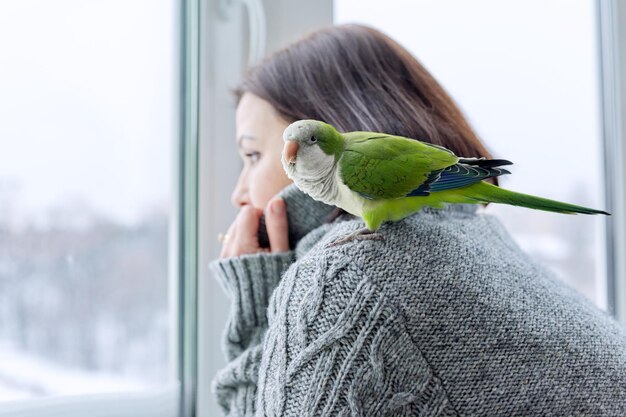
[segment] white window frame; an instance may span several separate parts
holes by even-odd
[[[601,66],[602,121],[604,149],[605,181],[605,190],[606,206],[612,215],[606,219],[607,277],[607,289],[608,311],[622,323],[626,324],[626,171],[625,167],[626,157],[626,26],[618,23],[626,21],[626,4],[616,0],[596,0],[599,34],[600,68]]]
[[[178,241],[170,246],[179,252],[172,259],[174,282],[175,287],[170,292],[173,296],[172,310],[176,311],[178,324],[178,342],[173,350],[175,355],[174,362],[177,366],[176,373],[180,382],[178,417],[192,417],[196,415],[197,375],[197,320],[198,304],[197,300],[199,255],[198,250],[199,167],[200,159],[199,151],[200,101],[200,63],[201,33],[200,0],[181,0],[180,5],[180,61],[181,66],[180,93],[180,145],[174,153],[177,159],[176,170],[179,176],[176,191],[178,202],[178,211],[174,217],[177,225],[171,235]]]

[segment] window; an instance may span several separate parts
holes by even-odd
[[[175,162],[179,144],[178,121],[179,108],[178,1],[128,1],[28,0],[0,3],[0,49],[3,53],[0,69],[0,301],[0,401],[31,400],[58,396],[162,390],[177,383],[177,347],[179,330],[175,301],[177,252],[170,242],[175,242],[178,173]]]
[[[599,104],[600,94],[595,3],[591,0],[572,2],[566,0],[502,2],[494,0],[464,1],[377,1],[335,0],[335,19],[336,23],[359,22],[377,27],[408,48],[442,84],[460,106],[494,157],[513,160],[512,175],[501,178],[503,188],[596,208],[605,209],[603,190],[602,142]],[[602,308],[606,308],[604,220],[602,216],[569,216],[501,205],[492,205],[486,210],[498,217],[524,250]]]

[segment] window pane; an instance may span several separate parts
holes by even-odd
[[[170,339],[175,336],[168,304],[168,249],[170,211],[173,201],[173,156],[177,111],[176,4],[174,0],[55,1],[41,0],[0,1],[0,49],[3,53],[0,68],[0,143],[0,400],[71,394],[139,390],[171,382]]]
[[[501,178],[501,185],[505,188],[582,205],[603,209],[598,69],[594,4],[593,0],[535,0],[502,2],[497,0],[423,0],[417,1],[335,0],[335,19],[337,23],[359,22],[371,25],[385,32],[409,49],[443,85],[460,106],[479,135],[495,157],[513,160],[512,175]],[[606,308],[603,236],[603,218],[598,216],[569,216],[500,205],[492,205],[486,210],[500,218],[522,248],[601,307]]]

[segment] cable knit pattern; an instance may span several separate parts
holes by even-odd
[[[368,276],[363,274],[345,257],[335,259],[322,255],[307,258],[288,271],[270,306],[269,321],[277,324],[269,333],[264,347],[273,351],[262,364],[259,382],[259,407],[266,415],[383,416],[428,415],[456,415],[449,403],[440,381],[434,374],[404,328],[403,320]]]
[[[283,272],[294,261],[294,251],[274,254],[262,253],[246,255],[214,261],[210,264],[210,268],[231,300],[231,312],[222,339],[222,344],[226,357],[229,362],[226,368],[222,369],[213,381],[213,390],[217,395],[220,404],[226,415],[239,416],[254,416],[254,406],[258,368],[262,354],[262,339],[267,328],[267,320],[266,309],[270,295],[278,283]]]
[[[362,221],[346,215],[329,224],[320,224],[299,238],[296,248],[274,266],[252,265],[213,269],[234,301],[227,330],[227,356],[231,362],[216,378],[215,391],[226,414],[266,416],[517,416],[536,415],[559,416],[626,416],[626,333],[624,328],[522,252],[494,217],[476,212],[476,206],[458,205],[441,210],[425,209],[401,221],[382,225],[383,241],[356,241],[328,249],[327,244],[363,226]],[[305,196],[293,191],[288,198],[305,202]],[[245,262],[243,258],[219,261],[223,264]],[[273,278],[258,278],[271,271]],[[256,275],[251,285],[244,282]],[[262,291],[257,284],[268,283]],[[288,266],[290,256],[296,260]],[[266,311],[266,323],[261,316]]]

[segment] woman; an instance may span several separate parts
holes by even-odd
[[[626,333],[621,326],[524,254],[495,218],[470,205],[455,205],[441,210],[425,209],[396,223],[385,223],[380,230],[385,240],[355,241],[329,248],[327,244],[362,227],[362,221],[309,198],[292,184],[281,168],[282,130],[296,119],[318,119],[332,124],[341,131],[368,130],[415,138],[441,145],[462,156],[491,157],[447,94],[424,68],[404,48],[379,32],[357,24],[322,29],[278,52],[250,71],[237,89],[237,142],[245,164],[231,202],[242,209],[228,232],[220,258],[210,266],[232,299],[231,314],[223,342],[229,363],[215,378],[214,389],[226,415],[300,416],[309,415],[347,416],[458,415],[626,415]],[[259,220],[265,209],[269,249],[258,242]]]

